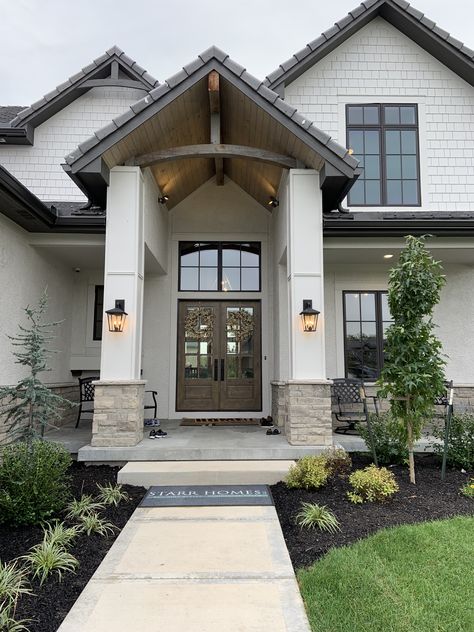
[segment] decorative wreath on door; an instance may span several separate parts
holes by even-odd
[[[212,339],[215,319],[214,311],[211,308],[199,307],[188,309],[185,320],[185,328],[186,336],[193,339],[202,340],[207,340]]]
[[[234,333],[234,337],[237,342],[244,342],[251,338],[254,330],[254,319],[252,314],[245,309],[240,308],[239,310],[229,311],[227,315],[227,327],[228,331],[232,331]]]

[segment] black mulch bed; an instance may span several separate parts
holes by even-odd
[[[70,551],[79,561],[80,565],[76,573],[65,573],[60,584],[55,576],[49,579],[40,587],[37,581],[32,581],[33,596],[24,596],[20,599],[16,613],[16,619],[29,619],[33,621],[28,625],[30,632],[56,632],[61,623],[110,548],[145,493],[143,488],[124,485],[123,489],[130,495],[129,501],[122,501],[118,507],[107,507],[100,515],[118,527],[113,536],[105,537],[95,535],[78,537]],[[96,484],[116,483],[119,467],[99,466],[86,467],[82,464],[75,463],[71,466],[72,482],[72,493],[77,499],[83,494],[97,495],[98,490]],[[41,527],[21,527],[13,528],[0,525],[0,560],[7,561],[26,553],[28,549],[42,540],[43,533]]]
[[[311,492],[303,490],[289,489],[283,483],[279,483],[271,488],[283,532],[294,568],[308,566],[326,553],[329,549],[350,544],[383,528],[398,525],[446,518],[461,514],[468,515],[474,513],[474,501],[459,494],[459,488],[469,480],[468,475],[456,470],[448,470],[444,484],[440,479],[440,466],[435,457],[427,456],[416,457],[416,468],[417,486],[409,484],[407,467],[395,466],[389,467],[395,474],[400,490],[388,503],[376,503],[352,504],[346,497],[346,492],[351,489],[346,478],[333,478],[325,487]],[[313,529],[303,529],[296,525],[295,518],[300,509],[302,502],[310,502],[324,505],[333,510],[340,522],[341,531],[333,534]],[[370,459],[364,455],[352,455],[353,470],[370,464]]]

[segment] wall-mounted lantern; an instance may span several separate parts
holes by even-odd
[[[300,313],[303,325],[303,331],[308,332],[315,332],[317,329],[318,319],[320,312],[312,308],[312,300],[305,299],[303,302],[303,309]]]
[[[125,311],[125,299],[117,299],[115,302],[115,307],[106,311],[108,324],[108,328],[110,332],[123,332],[125,322],[127,315]]]
[[[168,195],[164,195],[158,198],[158,200],[159,204],[164,205],[168,202],[169,198],[169,196]]]
[[[269,198],[268,205],[272,207],[273,208],[275,208],[279,206],[279,200],[273,196]]]

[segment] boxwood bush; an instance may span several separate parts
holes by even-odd
[[[305,456],[298,460],[290,469],[286,478],[286,483],[289,488],[316,489],[325,485],[331,473],[327,465],[327,460],[324,454],[314,456]]]
[[[347,495],[350,501],[355,503],[370,502],[381,502],[387,500],[400,489],[393,473],[386,468],[378,468],[373,464],[363,469],[357,470],[350,475],[349,482],[353,488],[354,492],[348,492]]]
[[[39,523],[49,518],[64,508],[68,499],[70,490],[70,478],[67,472],[72,460],[68,452],[60,445],[40,440],[35,440],[29,443],[23,441],[9,445],[2,449],[0,455],[0,522],[17,525]]]

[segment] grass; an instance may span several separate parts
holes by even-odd
[[[458,517],[452,519],[385,529],[351,546],[334,549],[311,567],[299,571],[298,578],[313,632],[464,632],[474,629],[474,573],[472,561],[474,556],[474,518]]]

